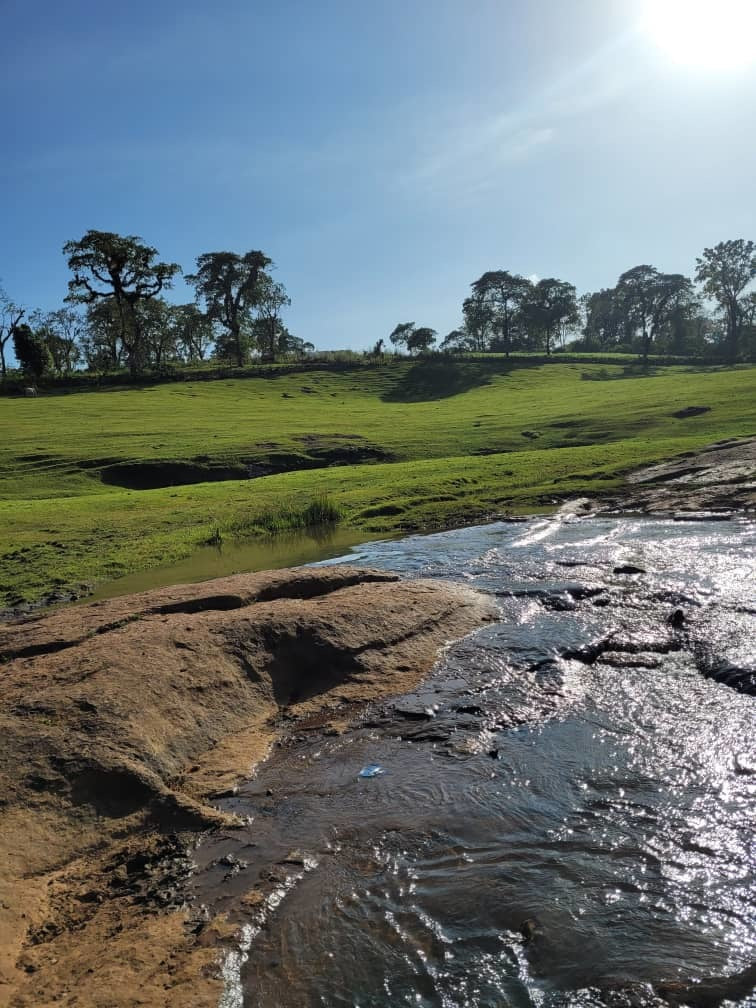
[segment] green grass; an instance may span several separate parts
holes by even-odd
[[[36,399],[0,399],[0,606],[39,599],[55,588],[60,590],[183,558],[219,531],[225,540],[336,520],[364,529],[366,533],[433,528],[503,512],[528,511],[571,493],[591,493],[616,485],[625,470],[724,438],[756,433],[756,368],[652,367],[645,372],[624,361],[617,365],[575,363],[538,366],[498,360],[404,362],[339,374],[324,372],[43,395]],[[681,420],[672,414],[688,405],[710,406],[708,413]],[[256,479],[234,478],[249,473],[273,473]],[[161,480],[185,485],[160,486]]]

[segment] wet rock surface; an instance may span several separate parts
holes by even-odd
[[[495,606],[467,587],[424,581],[403,583],[390,572],[331,567],[245,575],[71,608],[0,628],[4,702],[0,716],[0,858],[3,868],[0,896],[0,1000],[17,1008],[79,998],[74,1004],[134,1004],[156,1005],[217,1004],[218,982],[210,935],[223,933],[224,923],[185,905],[191,848],[197,831],[238,827],[242,820],[210,804],[220,793],[234,794],[234,782],[260,760],[280,733],[280,716],[307,718],[328,707],[353,705],[410,688],[430,667],[440,646],[493,618]],[[246,859],[233,855],[217,865],[230,878],[244,871]]]
[[[749,840],[756,738],[751,681],[732,670],[754,672],[755,615],[747,601],[756,543],[756,525],[741,518],[725,523],[604,517],[572,511],[514,526],[507,523],[375,545],[370,560],[412,576],[456,577],[498,599],[500,621],[452,647],[427,681],[401,698],[371,704],[366,713],[333,710],[333,720],[293,724],[266,762],[222,807],[251,821],[233,835],[211,836],[193,853],[199,870],[189,883],[192,902],[238,925],[236,939],[223,943],[225,1005],[363,1004],[372,1006],[498,1004],[567,1006],[749,1003],[756,922],[752,911],[756,872]],[[232,853],[248,867],[229,877],[216,862]],[[383,772],[364,780],[360,770],[373,764]]]
[[[670,518],[595,517],[585,501],[556,516],[387,543],[363,552],[376,570],[328,567],[236,577],[91,604],[0,627],[0,658],[5,690],[0,757],[0,1002],[18,1008],[46,1005],[236,1005],[371,1004],[704,1005],[747,1001],[753,986],[755,866],[748,843],[753,780],[756,611],[752,597],[755,527],[730,509],[754,507],[754,440],[730,444],[638,474],[637,487],[611,505]],[[498,622],[452,649],[432,677],[417,688],[441,645],[494,618]],[[386,772],[362,781],[359,768],[378,762]]]
[[[603,502],[607,507],[627,511],[634,510],[648,513],[677,515],[684,520],[727,520],[737,512],[756,511],[756,437],[739,439],[728,439],[664,462],[642,468],[628,475],[624,489]],[[704,407],[691,407],[675,415],[682,418],[706,411]]]

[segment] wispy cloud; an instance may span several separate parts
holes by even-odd
[[[555,130],[549,126],[532,126],[519,124],[510,116],[505,115],[477,121],[444,130],[419,146],[414,164],[401,175],[400,181],[403,186],[429,188],[457,188],[462,186],[478,191],[500,176],[502,168],[508,164],[525,160],[549,144],[555,136]]]
[[[501,182],[503,172],[509,167],[542,156],[560,136],[582,119],[586,120],[636,87],[641,68],[630,69],[621,52],[632,42],[632,33],[628,33],[538,88],[503,112],[488,105],[475,108],[459,106],[452,112],[445,110],[445,121],[426,122],[415,144],[416,154],[408,168],[398,174],[398,182],[404,188],[440,195],[463,191],[473,197]]]

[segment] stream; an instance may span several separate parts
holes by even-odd
[[[756,853],[753,833],[756,786],[756,524],[742,518],[724,522],[588,516],[562,511],[559,515],[363,545],[337,560],[398,571],[407,577],[438,577],[463,581],[497,598],[502,619],[448,648],[416,693],[374,704],[345,730],[298,722],[251,779],[220,805],[250,819],[247,828],[213,835],[194,852],[193,904],[239,923],[241,939],[223,952],[224,1008],[337,1006],[394,1007],[658,1005],[658,985],[738,974],[756,960]],[[358,775],[372,763],[383,770],[371,778]],[[736,1003],[755,1005],[756,997],[742,991]]]

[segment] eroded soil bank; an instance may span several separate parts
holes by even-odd
[[[0,1002],[16,1008],[57,1004],[88,1006],[216,1006],[220,991],[215,943],[229,926],[223,919],[194,921],[181,906],[180,883],[189,868],[184,853],[201,831],[237,824],[210,804],[262,759],[279,734],[281,718],[321,716],[337,722],[364,701],[408,690],[426,674],[442,646],[494,618],[496,610],[485,597],[463,587],[430,581],[403,582],[390,573],[337,567],[244,575],[75,607],[0,628],[4,699],[0,722],[3,744],[0,753]]]

